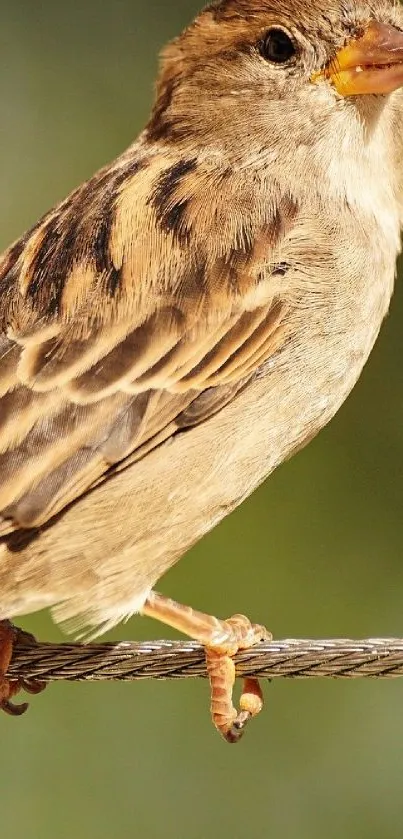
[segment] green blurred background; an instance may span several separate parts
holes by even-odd
[[[207,684],[200,681],[125,684],[54,685],[32,702],[29,714],[19,720],[0,715],[0,835],[18,839],[133,837],[183,839],[280,837],[287,839],[402,837],[403,828],[403,681],[317,681],[277,682],[265,686],[266,710],[237,748],[224,745],[209,723]],[[309,447],[279,470],[244,506],[217,528],[165,577],[159,589],[175,598],[223,616],[240,611],[269,626],[277,637],[403,636],[403,524],[401,512],[403,460],[402,416],[403,290],[399,283],[390,314],[370,361],[356,389],[334,421]],[[48,208],[130,143],[148,116],[159,47],[189,21],[200,5],[196,0],[115,0],[111,1],[1,0],[0,118],[0,245],[5,246]],[[156,638],[169,633],[155,623],[137,617],[109,638]],[[43,639],[63,639],[47,614],[28,617],[22,624]]]

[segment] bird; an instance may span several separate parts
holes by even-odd
[[[26,708],[11,701],[22,685],[6,676],[18,631],[10,621],[44,607],[68,630],[99,634],[135,613],[151,616],[195,638],[205,646],[213,722],[227,742],[236,742],[264,702],[257,679],[245,680],[238,710],[232,706],[235,652],[273,636],[240,613],[225,621],[175,602],[153,590],[159,579],[188,549],[236,507],[281,463],[303,447],[331,420],[355,384],[371,352],[392,297],[403,218],[403,14],[399,4],[385,0],[217,0],[209,4],[163,51],[151,116],[135,143],[48,213],[0,257],[0,703],[3,710],[17,714]]]

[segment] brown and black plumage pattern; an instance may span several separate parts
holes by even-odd
[[[1,266],[0,423],[0,534],[41,525],[126,459],[136,457],[176,432],[203,420],[226,404],[284,340],[286,304],[267,282],[266,260],[278,240],[284,236],[298,209],[291,201],[283,201],[278,211],[255,224],[244,215],[242,228],[234,224],[230,251],[202,238],[196,250],[188,248],[198,240],[190,222],[197,180],[210,174],[195,158],[170,165],[156,157],[147,160],[140,145],[79,189],[6,253]],[[146,201],[140,206],[130,198],[145,193]],[[281,275],[285,268],[273,265],[272,273]]]

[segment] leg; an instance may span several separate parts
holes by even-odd
[[[43,690],[47,684],[39,680],[9,679],[5,677],[13,654],[14,646],[20,635],[26,637],[31,638],[29,634],[22,631],[13,626],[9,621],[0,621],[0,709],[11,715],[16,716],[22,715],[28,709],[28,703],[14,704],[11,700],[19,691],[22,688],[28,692],[35,694]]]
[[[235,666],[232,658],[238,650],[247,648],[265,640],[271,640],[272,636],[264,627],[252,624],[244,615],[236,615],[225,621],[179,604],[152,591],[142,610],[143,614],[157,619],[202,643],[206,648],[206,661],[211,689],[211,712],[214,725],[228,742],[236,742],[242,735],[244,727],[249,719],[259,713],[263,705],[263,698],[257,679],[245,679],[240,702],[240,713],[232,705],[232,692],[235,679]]]

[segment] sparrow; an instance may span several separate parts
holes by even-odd
[[[383,0],[222,0],[209,4],[163,52],[155,102],[148,124],[132,146],[47,214],[3,254],[0,264],[0,695],[3,710],[21,712],[11,699],[21,685],[5,678],[15,639],[9,619],[47,607],[66,628],[101,633],[134,613],[153,616],[205,645],[214,725],[229,742],[238,740],[248,720],[262,708],[262,695],[257,679],[246,679],[238,712],[232,705],[235,652],[272,635],[240,614],[224,621],[179,604],[153,591],[158,580],[192,545],[247,497],[277,466],[301,448],[332,418],[355,384],[375,342],[392,295],[403,215],[403,13],[398,4]]]

